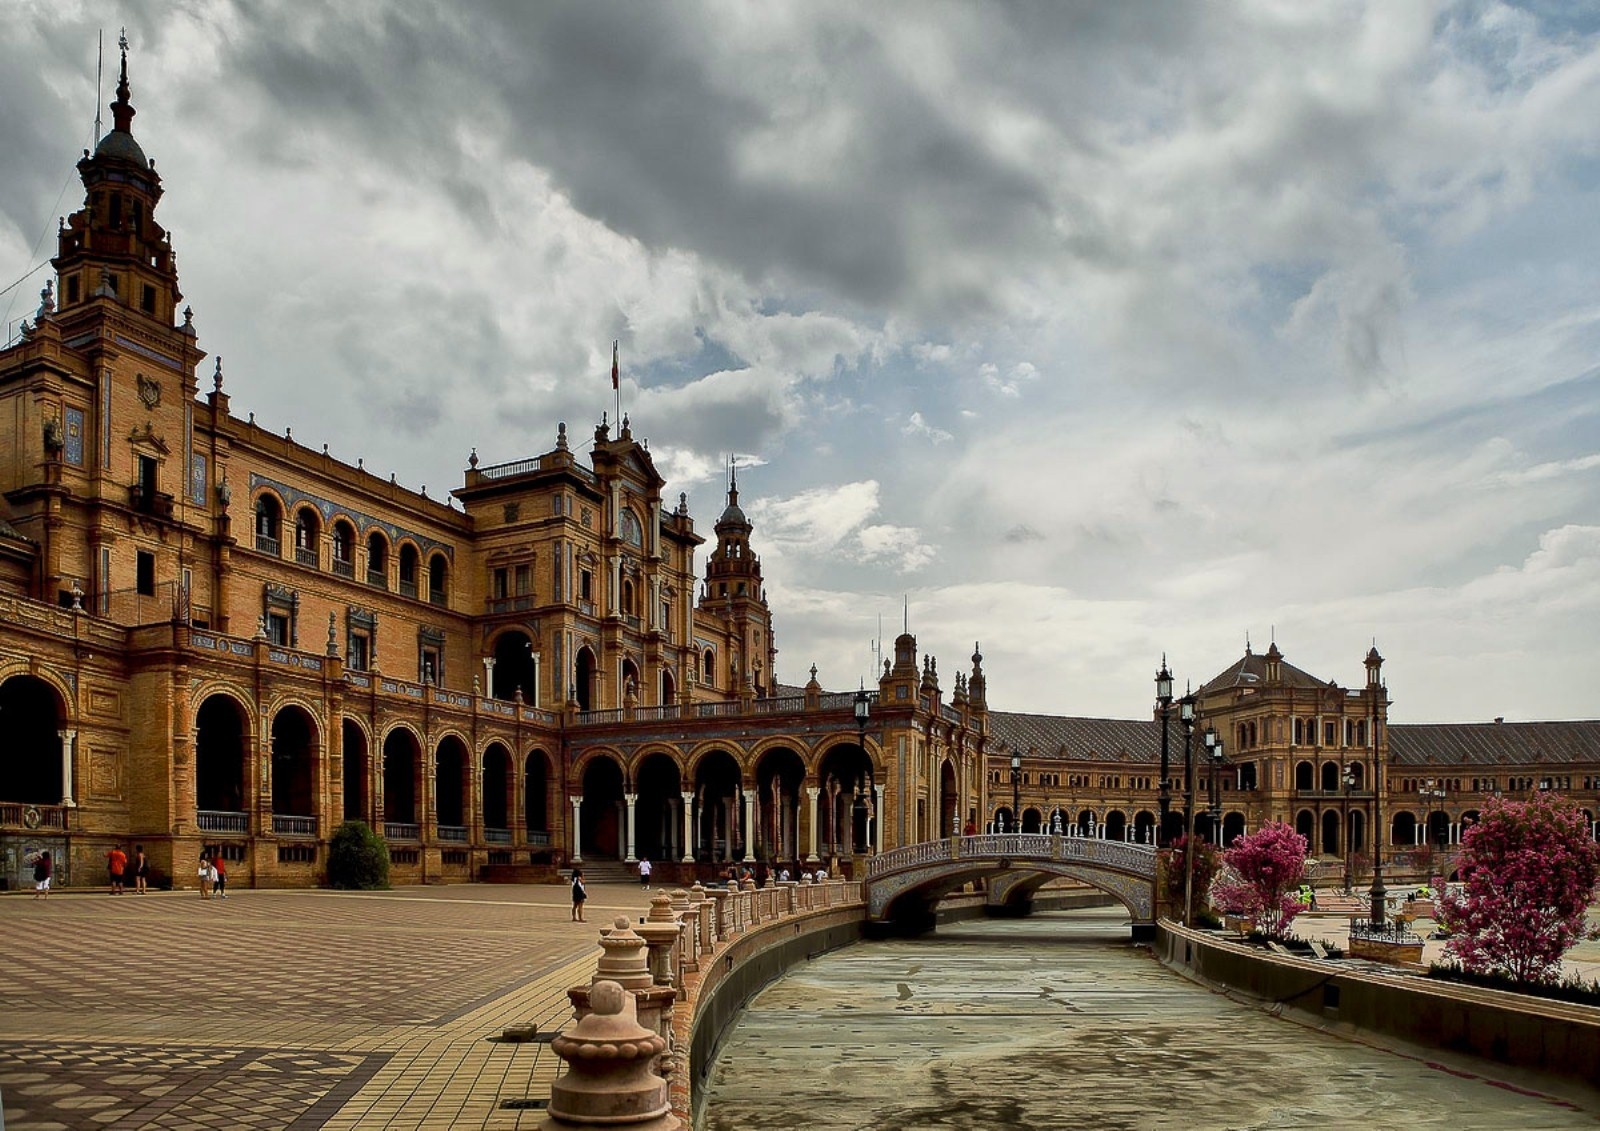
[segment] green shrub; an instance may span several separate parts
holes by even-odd
[[[337,889],[370,890],[387,890],[390,861],[386,842],[362,821],[351,820],[343,823],[335,831],[329,845],[328,876],[330,886]]]

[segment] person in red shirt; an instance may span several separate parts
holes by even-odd
[[[226,899],[226,862],[219,846],[212,856],[212,865],[215,871],[215,876],[213,887],[215,899]]]
[[[123,894],[123,884],[128,858],[120,846],[114,846],[107,854],[111,888],[111,895]]]

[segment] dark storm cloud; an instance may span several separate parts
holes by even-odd
[[[872,25],[842,20],[827,29],[797,19],[792,68],[776,45],[748,60],[732,55],[718,11],[694,5],[480,5],[457,11],[417,5],[302,15],[302,7],[239,5],[244,30],[229,42],[236,55],[222,70],[263,90],[272,106],[250,127],[262,152],[293,162],[295,132],[315,118],[318,131],[337,125],[367,155],[390,155],[401,175],[449,179],[457,165],[458,127],[490,129],[511,154],[549,171],[579,210],[653,247],[690,247],[754,280],[823,288],[876,311],[906,301],[939,307],[982,307],[985,288],[932,271],[917,259],[1035,253],[1054,242],[1047,194],[1036,173],[995,159],[978,133],[958,127],[937,96],[908,84],[885,57],[887,45]],[[817,166],[802,178],[751,175],[741,154],[799,102],[802,128],[816,115],[838,114],[843,134],[836,152],[816,155]],[[1010,62],[1017,74],[1051,69],[1047,58]]]

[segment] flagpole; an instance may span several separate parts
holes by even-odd
[[[613,348],[612,381],[614,394],[615,419],[619,437],[621,432],[620,387],[618,357],[619,342],[614,339]]]

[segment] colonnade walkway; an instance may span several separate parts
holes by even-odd
[[[129,894],[58,892],[41,901],[22,893],[0,896],[0,1088],[7,1130],[88,1127],[409,1129],[439,1127],[532,1128],[543,1111],[503,1109],[500,1101],[547,1094],[560,1064],[544,1040],[508,1044],[495,1040],[507,1026],[532,1024],[542,1031],[558,1030],[572,1018],[566,989],[593,976],[600,928],[617,915],[643,913],[648,902],[638,884],[591,885],[586,924],[571,923],[566,886],[452,886],[363,893],[239,889],[224,900],[203,900],[196,892]]]

